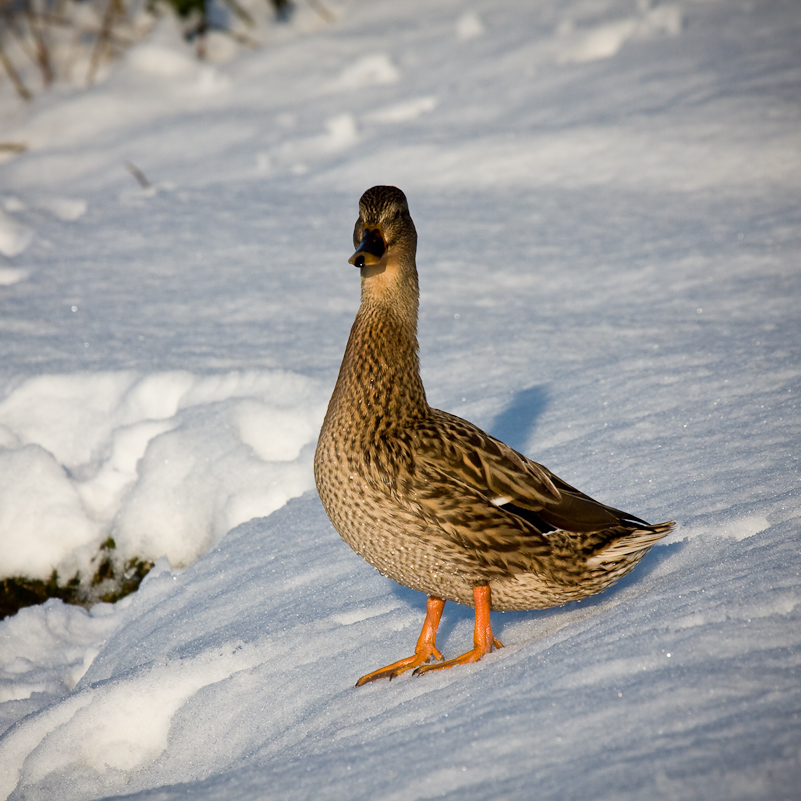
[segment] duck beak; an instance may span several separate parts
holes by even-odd
[[[386,252],[386,244],[382,232],[380,228],[365,228],[361,241],[355,252],[348,261],[359,269],[366,266],[372,266],[378,263]]]

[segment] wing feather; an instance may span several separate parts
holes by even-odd
[[[573,547],[599,563],[612,562],[647,548],[664,534],[641,519],[598,502],[565,482],[543,466],[529,459],[470,423],[447,413],[432,409],[431,419],[418,423],[413,434],[415,444],[416,500],[423,514],[469,552],[488,578],[532,571],[549,572],[555,565],[565,537],[577,539]],[[644,532],[643,536],[631,537],[638,530]]]
[[[488,501],[514,512],[518,509],[534,513],[546,525],[540,526],[531,518],[531,525],[540,531],[556,529],[578,533],[597,531],[624,523],[648,526],[645,521],[598,502],[565,482],[545,467],[531,460],[462,419],[444,412],[433,410],[432,422],[421,430],[416,455],[418,460],[453,481],[458,481],[472,488]]]

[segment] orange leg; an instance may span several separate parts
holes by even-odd
[[[481,659],[485,654],[490,653],[493,648],[502,648],[502,644],[492,634],[490,617],[491,595],[489,586],[477,586],[473,589],[475,610],[474,645],[473,649],[458,657],[438,664],[422,665],[416,668],[413,674],[418,675],[435,670],[450,668],[456,665],[473,663]]]
[[[427,599],[426,616],[421,632],[417,642],[414,655],[367,674],[359,679],[356,686],[360,686],[380,678],[387,678],[391,679],[410,669],[415,668],[423,664],[433,657],[441,662],[443,658],[436,646],[436,636],[445,601],[432,595]]]

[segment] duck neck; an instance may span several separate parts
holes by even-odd
[[[428,407],[420,374],[417,335],[418,297],[417,273],[413,264],[404,266],[390,265],[383,271],[370,275],[367,268],[363,268],[361,305],[351,331],[335,391],[338,401],[346,403],[349,409],[358,411],[357,419],[379,430],[427,415]]]

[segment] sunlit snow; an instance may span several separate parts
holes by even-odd
[[[0,82],[0,142],[25,142],[25,153],[0,152],[0,577],[86,574],[101,543],[112,535],[121,554],[157,562],[137,594],[87,610],[53,600],[0,621],[0,799],[474,799],[795,799],[801,782],[801,566],[799,538],[801,299],[801,15],[794,0],[642,2],[618,0],[339,1],[336,22],[285,26],[265,47],[222,64],[197,63],[167,21],[88,91],[59,86],[25,104]],[[462,669],[353,688],[359,675],[412,653],[426,599],[380,576],[339,540],[314,493],[310,458],[359,298],[358,273],[347,264],[359,195],[378,182],[403,188],[419,233],[421,361],[430,402],[482,425],[592,495],[650,520],[677,519],[678,529],[612,590],[564,609],[497,614],[492,626],[506,647]],[[447,604],[439,646],[448,657],[465,651],[472,634],[471,610]]]

